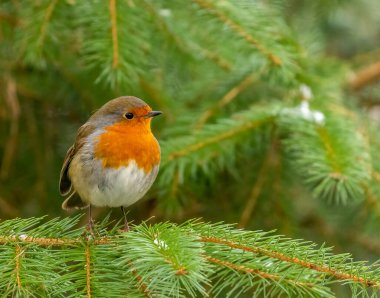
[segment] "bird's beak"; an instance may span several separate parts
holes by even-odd
[[[157,116],[163,113],[160,111],[152,111],[148,113],[143,117],[145,118],[149,118]]]

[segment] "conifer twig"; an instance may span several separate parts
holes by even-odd
[[[268,279],[276,281],[280,280],[285,281],[288,283],[300,286],[312,287],[316,285],[312,283],[301,282],[299,281],[286,278],[286,279],[278,275],[268,273],[268,272],[261,271],[257,269],[250,268],[242,265],[238,265],[227,261],[205,255],[204,257],[210,262],[213,263],[224,266],[237,271],[241,271],[247,273],[260,276],[261,277],[265,279]]]
[[[86,262],[85,266],[86,272],[86,285],[87,297],[90,298],[91,298],[91,259],[90,246],[87,242],[87,244],[85,248],[85,254]]]
[[[77,239],[54,238],[36,237],[32,237],[24,235],[20,236],[8,236],[0,235],[0,244],[5,244],[10,242],[17,243],[28,243],[46,247],[55,246],[75,246],[79,244],[83,243],[84,240],[79,238]],[[99,245],[111,243],[109,238],[103,237],[104,238],[99,238],[92,241],[93,245]]]
[[[340,165],[338,164],[335,152],[330,140],[330,135],[329,137],[328,133],[324,127],[316,127],[316,130],[324,146],[325,151],[327,156],[334,171],[334,172],[330,173],[331,177],[336,178],[343,178],[342,175],[342,171]]]
[[[10,78],[6,78],[4,81],[4,88],[6,91],[4,98],[9,111],[10,119],[10,135],[4,147],[3,156],[1,161],[0,172],[0,178],[6,178],[8,175],[11,168],[13,162],[14,156],[17,150],[17,143],[19,131],[19,127],[20,107],[19,100],[17,94],[17,88],[16,81]]]
[[[173,160],[180,157],[185,156],[195,151],[202,149],[202,148],[211,144],[220,142],[224,140],[232,137],[247,130],[253,129],[258,127],[267,122],[268,122],[268,118],[264,120],[250,121],[237,128],[235,128],[226,131],[218,135],[209,138],[200,142],[194,144],[183,149],[170,153],[168,160]]]
[[[251,217],[252,212],[256,204],[258,198],[260,194],[267,177],[267,173],[269,169],[270,162],[270,158],[272,154],[272,149],[269,149],[265,159],[264,159],[257,175],[257,179],[252,188],[251,193],[242,212],[238,226],[240,228],[244,228],[247,224],[249,220]]]
[[[221,12],[215,9],[215,8],[212,4],[205,0],[192,0],[202,7],[207,10],[212,14],[216,16],[219,20],[228,25],[231,29],[235,31],[249,43],[253,45],[269,59],[273,64],[277,65],[281,65],[282,63],[281,59],[277,56],[270,52],[262,45],[251,35],[247,32],[239,25],[237,23]]]
[[[141,2],[154,17],[154,21],[157,26],[164,34],[170,38],[170,40],[174,41],[175,45],[180,49],[184,51],[186,51],[186,47],[183,40],[177,35],[173,34],[168,25],[162,17],[158,12],[156,8],[150,1],[145,0],[141,1]]]
[[[192,45],[195,49],[196,50],[202,54],[202,56],[207,58],[211,61],[212,61],[221,68],[226,71],[231,71],[233,68],[231,64],[231,63],[221,56],[215,51],[209,51],[209,50],[199,46],[200,45]]]
[[[379,79],[380,79],[380,61],[378,61],[358,71],[350,81],[350,85],[352,89],[357,90],[358,90]]]
[[[47,30],[48,24],[52,16],[54,9],[55,8],[58,1],[59,0],[52,0],[49,4],[49,5],[46,11],[43,22],[41,26],[41,27],[37,43],[38,47],[41,47],[45,39],[46,34]]]
[[[138,288],[141,289],[145,296],[149,298],[150,296],[151,298],[150,292],[147,286],[143,281],[141,276],[139,274],[137,270],[133,267],[133,263],[130,261],[128,261],[128,265],[131,269],[131,271],[134,276],[138,282],[139,285]]]
[[[78,288],[89,297],[95,296],[102,292],[102,281],[113,280],[104,290],[125,293],[124,284],[128,284],[132,291],[138,290],[147,297],[180,293],[188,293],[193,297],[200,293],[205,293],[205,286],[211,285],[215,292],[226,290],[231,284],[224,278],[230,274],[230,270],[240,273],[233,276],[235,282],[240,283],[245,289],[249,289],[253,282],[261,291],[273,286],[278,291],[287,293],[291,290],[300,293],[328,293],[329,277],[341,282],[351,282],[353,287],[368,291],[362,286],[380,289],[380,282],[375,275],[379,269],[376,265],[368,266],[347,259],[347,255],[337,256],[331,255],[323,248],[314,250],[312,245],[279,237],[265,233],[234,230],[229,225],[213,224],[206,224],[193,221],[179,225],[168,223],[152,225],[143,224],[136,226],[129,234],[116,234],[117,226],[107,234],[105,230],[106,222],[100,224],[99,229],[104,236],[97,239],[90,239],[80,236],[81,230],[71,230],[78,221],[78,219],[53,220],[38,226],[39,219],[26,219],[5,221],[0,226],[3,235],[0,239],[3,254],[0,261],[7,273],[2,275],[0,289],[9,293],[35,293],[45,286],[47,294],[76,292]],[[45,259],[49,264],[44,275],[36,280],[29,280],[38,273],[39,263]],[[32,258],[25,258],[23,267],[21,261],[27,247],[31,250]],[[72,241],[60,241],[59,236],[45,238],[41,235],[63,235]],[[64,286],[58,284],[56,279],[69,280]],[[64,260],[55,260],[58,256],[65,256]],[[300,278],[307,268],[307,276]],[[26,271],[22,276],[21,268]],[[33,243],[42,247],[32,246]],[[25,233],[38,237],[28,236]],[[232,286],[231,293],[235,291]],[[13,257],[13,262],[8,261]]]
[[[196,128],[199,129],[203,126],[206,121],[220,109],[234,100],[237,96],[254,82],[257,77],[257,73],[250,73],[238,84],[231,89],[214,105],[202,114],[198,121],[197,125],[196,123]]]
[[[20,266],[21,261],[21,257],[23,253],[19,245],[16,245],[15,258],[15,267],[16,281],[18,289],[21,290],[21,285],[20,270],[21,264]]]
[[[109,6],[111,21],[112,44],[113,46],[113,57],[112,68],[116,69],[119,65],[119,55],[118,38],[117,21],[116,4],[116,0],[110,0],[109,2]]]
[[[306,268],[314,270],[319,272],[326,273],[340,280],[349,280],[360,283],[366,286],[380,288],[380,282],[365,279],[356,275],[342,272],[329,267],[330,266],[316,264],[293,256],[289,256],[279,252],[274,251],[270,251],[259,247],[253,247],[244,245],[237,243],[232,242],[222,239],[214,237],[207,237],[203,236],[200,241],[225,245],[229,247],[237,249],[258,254],[262,254],[282,261],[291,263],[299,265]]]
[[[231,63],[219,55],[214,51],[212,52],[202,47],[198,44],[190,43],[186,42],[177,35],[173,33],[170,29],[168,25],[163,18],[157,11],[157,9],[153,6],[151,2],[144,0],[142,2],[148,10],[154,17],[154,20],[160,30],[172,40],[173,40],[176,46],[184,52],[187,52],[189,48],[194,50],[192,51],[201,53],[203,57],[207,58],[212,61],[223,69],[227,71],[233,70],[232,69]]]

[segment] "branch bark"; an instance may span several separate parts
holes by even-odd
[[[358,71],[349,82],[350,87],[354,90],[359,90],[368,85],[380,79],[380,61],[377,61],[377,62],[366,67]]]

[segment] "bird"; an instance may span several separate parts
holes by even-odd
[[[88,208],[88,218],[87,229],[93,234],[94,222],[92,218],[91,207],[120,207],[124,216],[124,231],[129,231],[129,227],[125,209],[142,198],[151,187],[157,176],[159,168],[161,155],[160,146],[151,129],[151,119],[163,113],[160,111],[153,111],[149,105],[139,98],[132,96],[122,96],[106,102],[100,109],[93,113],[87,121],[78,130],[74,144],[67,151],[60,174],[59,185],[59,192],[65,199],[62,205],[63,210],[81,209]]]

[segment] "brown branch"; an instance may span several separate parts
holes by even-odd
[[[21,290],[21,285],[20,270],[21,264],[20,266],[21,261],[21,257],[24,252],[20,247],[19,245],[16,245],[16,253],[15,260],[16,264],[15,265],[16,281],[18,289]]]
[[[17,152],[17,147],[19,131],[19,125],[20,107],[19,100],[17,95],[17,91],[16,82],[10,78],[6,78],[4,81],[4,89],[6,92],[4,95],[5,101],[9,112],[10,118],[10,132],[9,137],[6,143],[4,148],[4,152],[1,164],[0,171],[0,178],[4,179],[8,177],[14,158],[14,157]]]
[[[286,255],[282,253],[274,251],[270,251],[266,249],[258,247],[253,247],[240,244],[214,237],[209,237],[203,236],[200,241],[204,242],[225,245],[232,248],[239,249],[257,254],[262,254],[281,261],[295,264],[309,269],[328,274],[340,280],[349,280],[360,283],[366,286],[380,288],[380,282],[376,281],[368,280],[362,277],[352,274],[341,272],[337,270],[330,268],[329,266],[316,264],[311,262],[300,259],[296,257]]]
[[[349,83],[351,88],[355,90],[358,90],[374,82],[375,81],[380,79],[380,61],[377,61],[377,62],[366,67],[357,72],[354,76],[350,81]]]
[[[248,246],[241,244],[214,237],[203,236],[199,240],[206,243],[211,243],[225,245],[232,248],[263,255],[285,262],[292,263],[309,269],[328,274],[339,280],[349,280],[360,283],[369,287],[373,287],[380,288],[380,282],[371,280],[352,274],[342,272],[325,265],[318,264],[295,257],[286,255],[280,252],[272,251],[263,248]],[[83,243],[84,239],[70,239],[48,238],[37,238],[25,236],[0,236],[0,244],[6,244],[11,242],[15,243],[29,243],[47,247],[54,246],[66,246],[79,245]],[[85,250],[86,262],[86,284],[88,297],[91,297],[90,284],[91,260],[89,245],[88,242]],[[16,265],[15,272],[17,285],[21,287],[20,270],[20,257],[25,252],[21,250],[19,245],[16,244]],[[141,288],[146,296],[150,297],[149,291],[146,285],[142,281],[142,279],[135,268],[131,271],[140,284]],[[102,245],[111,243],[111,239],[106,237],[95,240],[90,243],[93,245]],[[176,266],[177,271],[176,274],[181,275],[187,274],[186,268]],[[224,264],[226,266],[228,262],[222,261]],[[216,260],[208,259],[211,261],[219,262]],[[252,272],[250,273],[261,274],[258,272]],[[129,263],[129,267],[134,264]],[[266,278],[275,278],[274,276],[270,277]],[[242,266],[240,270],[244,269]]]
[[[253,129],[258,127],[264,123],[268,122],[268,118],[263,120],[250,121],[240,127],[225,131],[225,132],[201,142],[191,145],[185,148],[169,154],[168,161],[173,160],[180,157],[185,156],[195,151],[202,149],[202,148],[211,144],[218,143],[224,140],[232,137],[237,134],[241,133],[247,130]]]
[[[320,126],[316,128],[316,130],[323,144],[326,154],[327,157],[330,161],[330,163],[334,171],[328,175],[332,178],[333,178],[341,180],[345,179],[345,177],[342,173],[341,167],[338,163],[337,161],[336,154],[331,143],[330,137],[327,132],[325,127],[320,127]]]
[[[113,53],[113,61],[112,66],[115,70],[119,65],[119,55],[118,42],[117,23],[116,3],[116,0],[110,0],[109,5],[110,14],[112,27],[111,28],[112,37]]]
[[[176,271],[175,274],[176,275],[187,275],[188,273],[188,271],[185,266],[183,266],[174,262],[169,258],[165,258],[165,262],[171,265],[174,270]]]
[[[205,255],[204,257],[210,262],[227,267],[234,270],[257,275],[261,276],[263,278],[268,279],[277,280],[281,279],[281,277],[277,275],[270,274],[259,270],[247,267],[242,265],[238,265],[227,261],[218,259],[210,256]]]
[[[219,11],[210,3],[204,0],[193,0],[200,6],[207,10],[210,13],[214,15],[221,21],[228,26],[246,40],[246,41],[254,46],[268,58],[273,64],[277,65],[281,65],[282,63],[281,59],[268,51],[265,47],[260,44],[254,37],[245,31],[242,27],[232,20],[227,16]]]
[[[237,96],[254,82],[257,77],[256,73],[252,74],[250,74],[243,79],[239,84],[235,86],[224,95],[218,103],[203,113],[199,119],[197,125],[196,123],[196,128],[199,129],[202,127],[207,120],[219,110],[234,100]]]
[[[34,244],[47,247],[56,246],[70,246],[81,245],[87,239],[71,239],[49,238],[38,238],[26,236],[0,236],[0,244],[6,244],[11,242],[16,243],[27,243]],[[88,242],[85,249],[86,265],[85,264],[86,271],[86,288],[88,297],[91,297],[91,262],[90,247]],[[140,286],[144,293],[147,297],[151,297],[149,293],[148,287],[142,282],[142,279],[135,268],[132,271],[133,274],[140,283]],[[19,265],[20,267],[19,259],[20,253],[19,249],[19,245],[16,245],[16,278],[18,285],[20,280],[19,275]],[[111,238],[101,238],[92,241],[91,244],[94,245],[102,245],[111,243]],[[183,268],[179,268],[176,274],[181,275]],[[129,266],[133,265],[130,261]]]
[[[265,182],[267,178],[267,173],[269,169],[270,161],[270,159],[272,155],[272,149],[271,147],[266,155],[266,156],[260,168],[259,172],[257,176],[257,179],[251,191],[251,194],[247,201],[246,205],[241,216],[238,226],[240,228],[244,228],[247,224],[249,220],[250,219],[258,198],[261,192]]]
[[[227,261],[218,259],[210,256],[205,255],[204,257],[210,262],[238,271],[240,271],[251,274],[258,275],[263,278],[265,279],[269,279],[277,281],[281,280],[294,285],[312,287],[316,285],[312,283],[302,282],[295,280],[289,279],[285,279],[281,276],[273,274],[268,273],[260,270],[247,267],[242,265],[238,265]]]
[[[91,260],[90,247],[87,243],[85,251],[86,261],[85,269],[86,267],[86,281],[87,297],[90,298],[91,298]]]
[[[39,47],[41,47],[45,39],[47,28],[49,22],[51,18],[55,7],[58,1],[59,0],[52,0],[47,8],[42,25],[40,31],[40,33],[38,38],[37,45]]]
[[[0,235],[0,244],[6,244],[11,242],[16,243],[27,243],[34,244],[42,246],[69,246],[78,245],[83,243],[84,239],[71,239],[49,238],[40,238],[27,236],[21,235],[23,236],[6,236]],[[97,245],[107,244],[112,241],[108,238],[100,238],[93,241],[92,244]]]
[[[138,282],[139,284],[139,289],[141,289],[145,295],[147,297],[151,297],[150,292],[147,286],[143,281],[141,276],[139,274],[137,270],[133,267],[133,263],[130,261],[128,261],[128,265],[131,269],[132,273]]]

